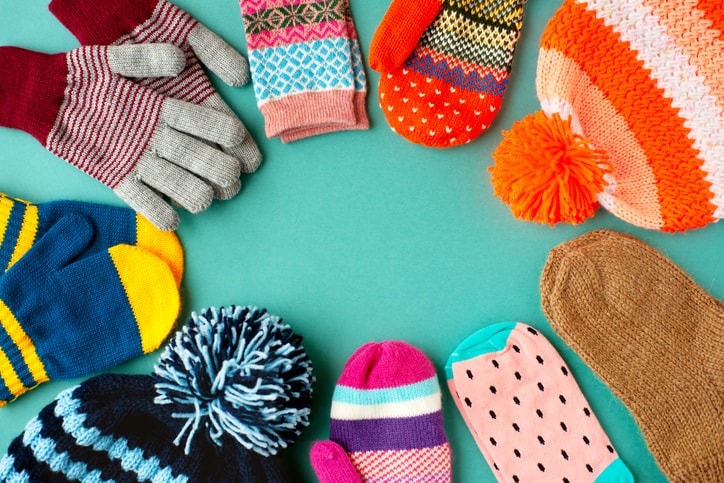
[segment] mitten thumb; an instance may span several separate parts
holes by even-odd
[[[362,480],[343,448],[338,444],[332,441],[327,440],[315,442],[310,451],[310,457],[311,463],[316,474],[321,483],[362,483]]]

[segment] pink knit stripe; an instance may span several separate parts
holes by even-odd
[[[285,131],[303,126],[309,127],[322,124],[337,123],[341,125],[352,126],[356,121],[356,116],[353,101],[354,90],[333,90],[319,92],[306,92],[287,96],[267,102],[259,106],[265,120],[265,129],[267,137],[272,138],[280,135]]]
[[[356,122],[352,125],[330,123],[299,128],[286,131],[280,135],[282,142],[287,143],[313,136],[346,130],[365,130],[369,128],[369,122],[366,111],[366,90],[354,91],[353,102],[356,118]]]
[[[417,383],[435,376],[436,372],[434,367],[428,358],[417,348],[401,341],[387,341],[379,343],[372,342],[364,345],[355,352],[348,361],[337,384],[358,389],[375,389],[390,388]]]
[[[419,47],[415,52],[416,55],[423,56],[429,56],[436,63],[446,62],[450,70],[461,69],[465,75],[469,75],[473,73],[477,73],[482,77],[492,75],[496,81],[503,82],[508,76],[508,72],[504,69],[495,68],[490,66],[470,63],[455,57],[437,51],[426,47]]]
[[[391,483],[396,482],[411,481],[425,483],[451,483],[451,452],[448,443],[434,447],[408,450],[399,450],[354,452],[350,453],[350,459],[360,474],[364,476],[364,481],[368,482]]]
[[[269,9],[283,7],[289,5],[305,4],[318,2],[320,0],[241,0],[240,4],[243,15],[250,15]]]
[[[49,135],[46,144],[47,149],[112,188],[125,178],[146,149],[157,124],[163,98],[146,89],[140,89],[132,83],[120,80],[107,68],[107,47],[92,47],[71,51],[68,57],[69,67],[69,81],[65,99],[55,126]]]
[[[661,24],[675,40],[677,45],[682,51],[690,56],[690,62],[697,67],[697,73],[704,78],[704,83],[710,88],[712,93],[717,99],[717,105],[724,110],[724,56],[724,41],[720,37],[721,33],[717,30],[711,29],[711,21],[707,20],[703,11],[696,9],[700,0],[644,0],[644,4],[652,9],[653,13],[658,16]]]
[[[285,28],[280,30],[268,31],[258,34],[251,34],[247,35],[247,47],[252,50],[306,42],[331,38],[348,37],[348,31],[347,22],[340,20],[332,21],[315,24],[299,25]]]

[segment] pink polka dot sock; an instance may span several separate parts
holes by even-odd
[[[356,351],[347,362],[333,394],[330,427],[330,441],[315,442],[310,453],[310,460],[321,483],[349,483],[362,481],[369,483],[451,483],[451,452],[443,424],[441,394],[436,372],[432,362],[418,349],[399,340],[365,344]]]
[[[633,476],[618,456],[564,361],[546,338],[533,328],[521,323],[507,322],[493,325],[476,332],[461,343],[447,360],[446,369],[449,387],[457,406],[483,455],[500,482],[562,482],[633,483]]]

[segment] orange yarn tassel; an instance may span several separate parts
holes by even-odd
[[[557,112],[550,118],[540,111],[514,124],[511,130],[503,133],[504,139],[493,154],[496,164],[490,168],[494,193],[510,206],[516,218],[554,225],[559,222],[577,224],[592,216],[598,206],[597,195],[603,192],[606,182],[603,175],[614,171],[606,152],[594,149],[588,140],[572,131],[570,117],[564,121]]]

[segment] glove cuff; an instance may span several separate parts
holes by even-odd
[[[68,84],[69,69],[65,54],[47,54],[14,47],[0,47],[0,126],[23,130],[29,133],[44,145],[53,127],[64,98],[65,89]]]
[[[160,0],[122,0],[110,2],[99,2],[95,0],[52,0],[49,5],[49,10],[79,41],[83,45],[110,45],[115,43],[123,36],[131,33],[140,25],[150,19]]]

